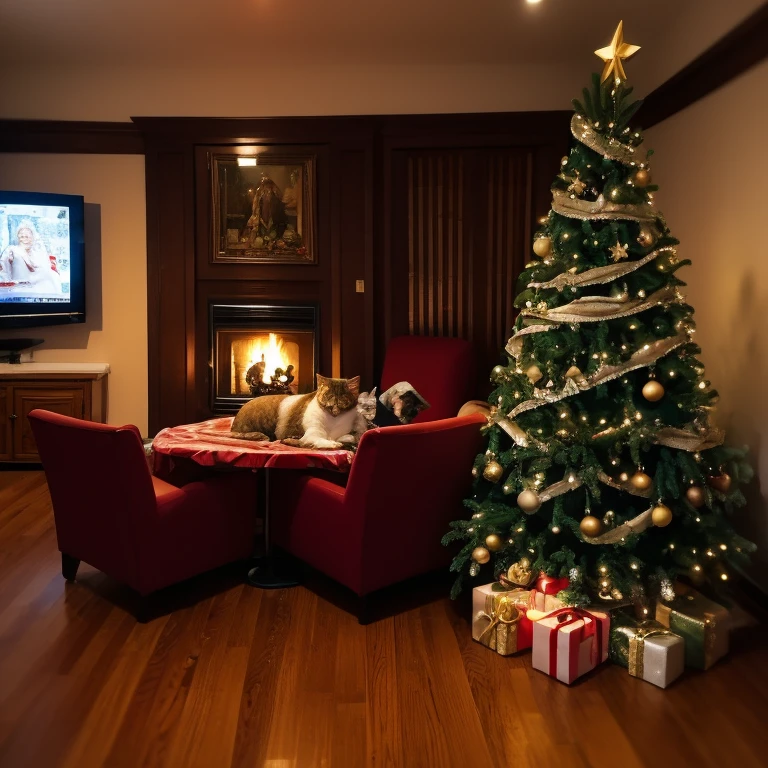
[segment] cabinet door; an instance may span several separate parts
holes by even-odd
[[[51,388],[15,387],[13,401],[14,409],[13,432],[14,460],[40,461],[29,421],[27,417],[32,410],[39,408],[77,418],[84,418],[84,384]]]
[[[11,459],[12,431],[12,420],[9,418],[12,412],[11,388],[0,385],[0,461]]]

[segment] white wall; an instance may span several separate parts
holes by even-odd
[[[679,255],[693,260],[693,266],[678,273],[689,285],[684,291],[694,308],[706,376],[722,395],[716,411],[717,423],[728,430],[728,443],[749,446],[757,478],[749,493],[749,504],[736,521],[738,529],[760,546],[751,574],[764,588],[768,588],[768,332],[768,309],[768,147],[768,107],[764,96],[768,91],[768,62],[763,63],[690,107],[648,131],[645,144],[657,153],[652,157],[653,179],[661,186],[656,199],[673,234],[680,239]]]
[[[102,362],[110,364],[111,372],[108,379],[108,421],[113,424],[133,423],[147,435],[147,282],[145,182],[143,156],[96,155],[0,154],[0,189],[84,195],[86,206],[86,321],[83,325],[43,327],[34,329],[3,331],[3,337],[39,337],[46,342],[33,350],[34,362]]]

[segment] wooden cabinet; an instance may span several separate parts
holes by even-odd
[[[39,408],[65,415],[104,423],[106,419],[108,366],[104,364],[66,364],[23,363],[16,365],[0,365],[0,462],[39,462],[39,457],[27,415],[33,410]]]

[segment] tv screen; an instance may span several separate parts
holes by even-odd
[[[84,208],[83,196],[43,193],[0,191],[0,328],[19,328],[85,322]]]

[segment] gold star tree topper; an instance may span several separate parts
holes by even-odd
[[[620,21],[617,27],[610,45],[594,52],[606,63],[601,78],[601,82],[603,82],[614,73],[614,77],[617,83],[627,79],[622,62],[623,59],[627,59],[640,50],[640,46],[632,45],[624,42],[623,37],[623,21]]]

